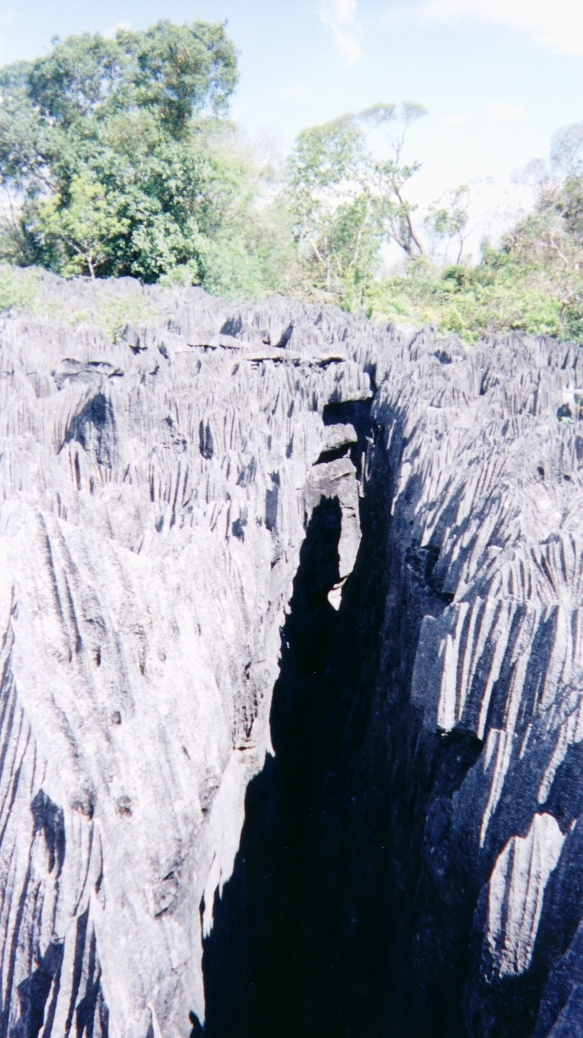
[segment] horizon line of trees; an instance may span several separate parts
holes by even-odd
[[[228,104],[238,81],[237,52],[223,25],[201,22],[177,26],[164,19],[143,32],[120,29],[113,40],[90,34],[55,41],[49,54],[32,62],[20,62],[0,68],[0,259],[16,265],[42,267],[66,276],[135,276],[146,282],[199,284],[212,293],[256,299],[276,290],[337,303],[349,310],[364,308],[369,314],[431,322],[471,340],[486,331],[512,326],[567,337],[583,334],[583,123],[555,133],[549,163],[532,162],[525,173],[535,196],[534,207],[503,238],[499,248],[484,242],[480,263],[471,267],[465,250],[471,226],[471,189],[464,184],[447,193],[422,216],[408,198],[408,187],[420,164],[404,160],[409,128],[427,112],[417,103],[382,104],[301,132],[286,163],[260,162],[228,117]],[[401,273],[383,277],[383,247],[392,242],[398,246],[405,262]]]

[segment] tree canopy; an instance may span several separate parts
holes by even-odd
[[[201,284],[212,293],[258,299],[274,289],[368,311],[369,315],[431,323],[473,341],[485,332],[513,328],[570,337],[583,335],[583,124],[574,124],[555,133],[548,161],[532,161],[524,174],[536,194],[532,210],[509,230],[496,248],[485,241],[480,262],[472,266],[465,249],[474,230],[471,184],[447,191],[420,216],[409,191],[420,164],[407,158],[409,131],[426,112],[418,103],[383,103],[305,130],[298,136],[288,160],[277,168],[261,162],[228,118],[229,103],[238,82],[237,53],[224,25],[201,22],[177,26],[164,19],[143,32],[120,29],[112,40],[91,33],[55,41],[46,57],[0,67],[0,259],[15,265],[46,268],[67,276],[135,276],[146,282]],[[397,244],[403,260],[402,271],[383,270],[384,245]]]
[[[50,54],[31,63],[20,63],[0,69],[0,180],[3,187],[19,196],[13,219],[4,227],[3,251],[18,263],[42,265],[65,274],[84,273],[92,276],[133,275],[152,282],[164,276],[191,281],[220,281],[226,232],[246,258],[247,279],[259,276],[262,258],[250,239],[253,186],[251,165],[232,144],[235,129],[222,119],[237,81],[237,54],[223,26],[200,22],[179,27],[163,20],[144,32],[119,31],[113,41],[93,34],[56,41]]]
[[[421,106],[410,103],[400,106],[381,104],[355,115],[348,115],[322,126],[309,129],[299,135],[289,163],[289,185],[287,199],[296,241],[312,271],[312,279],[331,295],[352,305],[362,305],[368,288],[380,264],[380,246],[384,241],[395,240],[409,257],[423,254],[423,247],[412,222],[413,205],[405,197],[405,186],[419,168],[418,163],[406,164],[402,163],[402,151],[408,126],[426,112]],[[381,158],[368,141],[370,132],[382,132],[388,157]]]

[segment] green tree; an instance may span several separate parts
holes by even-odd
[[[443,258],[447,261],[450,246],[453,244],[456,249],[455,263],[460,264],[462,260],[464,247],[469,231],[469,212],[470,190],[468,185],[462,185],[457,188],[446,192],[438,201],[430,206],[425,220],[425,224],[430,234],[444,247]]]
[[[398,109],[393,105],[378,105],[355,116],[349,115],[324,125],[306,130],[298,137],[289,162],[286,201],[299,254],[313,287],[350,309],[360,306],[380,264],[380,247],[383,241],[395,240],[409,257],[422,254],[423,247],[414,227],[412,216],[414,207],[405,196],[406,185],[419,167],[417,163],[409,165],[402,162],[402,152],[408,127],[425,112],[419,105],[405,104]],[[380,134],[391,157],[382,159],[368,139],[374,133]]]
[[[206,23],[178,26],[163,21],[144,32],[119,31],[113,41],[89,34],[55,42],[51,53],[37,60],[0,69],[0,184],[19,199],[18,220],[5,221],[0,238],[4,256],[23,264],[38,264],[65,274],[84,272],[93,276],[132,275],[151,282],[163,277],[184,282],[198,282],[231,295],[236,287],[258,296],[275,281],[266,261],[272,229],[256,208],[260,180],[252,161],[237,144],[235,128],[223,118],[237,80],[236,51],[223,26]],[[226,242],[229,237],[247,274],[238,276],[236,262],[227,263]]]
[[[369,152],[374,170],[376,193],[387,200],[385,219],[387,236],[399,245],[410,260],[425,254],[421,239],[415,228],[412,215],[416,207],[407,198],[405,192],[408,183],[420,168],[419,162],[403,163],[403,151],[410,126],[427,113],[425,108],[415,102],[405,102],[399,106],[392,104],[380,104],[361,112],[359,119],[369,132],[378,133],[390,153],[390,158],[374,163],[373,154]]]
[[[238,78],[235,50],[222,25],[199,23],[190,30],[185,26],[176,26],[165,20],[143,33],[124,31],[118,33],[117,41],[136,65],[131,78],[137,104],[154,111],[173,136],[183,134],[194,112],[217,115],[225,112]]]
[[[39,221],[44,233],[62,243],[68,257],[63,264],[62,270],[66,276],[89,272],[91,278],[95,278],[100,267],[107,259],[108,244],[113,236],[125,233],[126,224],[114,216],[108,206],[103,186],[86,170],[81,175],[73,177],[69,186],[68,203],[64,205],[59,194],[53,195],[39,207]]]

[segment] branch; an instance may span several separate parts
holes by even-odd
[[[318,261],[324,266],[326,266],[325,260],[323,258],[315,242],[310,238],[308,238],[308,241],[313,250],[314,253]]]
[[[404,212],[403,213],[407,225],[410,238],[416,245],[420,255],[425,255],[424,250],[414,231],[413,225],[411,220],[408,206],[401,196],[400,190],[396,185],[394,189],[397,198]],[[408,255],[411,255],[410,246],[407,250]]]
[[[557,253],[566,266],[570,266],[569,261],[564,255],[561,251],[557,244],[554,242],[552,234],[551,234],[549,243],[551,248]]]

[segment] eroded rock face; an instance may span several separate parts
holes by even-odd
[[[282,989],[285,1021],[233,1005],[244,1035],[337,1034],[490,1038],[580,1034],[583,975],[583,863],[579,817],[583,810],[582,485],[583,441],[578,414],[583,362],[580,348],[518,336],[469,348],[426,332],[405,336],[357,318],[275,299],[253,308],[210,299],[201,292],[55,281],[43,290],[58,303],[80,293],[90,308],[104,292],[145,296],[163,313],[157,325],[128,325],[116,344],[97,329],[8,314],[0,325],[1,646],[0,797],[0,1036],[112,1035],[121,1038],[173,1038],[190,1033],[189,1011],[205,1019],[201,938],[213,933],[213,912],[233,872],[244,822],[246,789],[272,758],[272,690],[285,698],[288,719],[277,727],[286,836],[302,859],[302,881],[286,892],[282,878],[271,902],[287,903],[279,936],[267,920],[264,949],[257,951],[257,992],[268,990],[265,947],[292,991]],[[301,972],[283,969],[289,903],[295,904],[316,951]],[[310,518],[337,522],[331,570],[314,585]],[[298,763],[288,744],[315,716],[309,786],[293,801]],[[296,613],[311,602],[319,662],[313,669],[303,641],[315,635]],[[325,985],[304,983],[307,969],[327,971]],[[316,822],[303,828],[292,821],[308,804]]]
[[[381,675],[393,685],[393,705],[387,700],[394,738],[403,724],[396,714],[397,702],[406,710],[408,733],[417,732],[417,745],[407,761],[393,742],[388,751],[398,774],[391,795],[404,806],[404,791],[417,790],[421,803],[416,849],[417,894],[400,910],[410,926],[408,972],[419,977],[415,1004],[408,1007],[410,1032],[465,1033],[477,1036],[580,1033],[581,1020],[570,990],[578,981],[573,956],[581,913],[577,884],[566,893],[574,874],[583,776],[575,763],[582,735],[581,532],[583,442],[577,420],[577,391],[583,381],[581,348],[516,337],[478,347],[463,357],[437,357],[426,332],[392,363],[373,405],[378,421],[386,433],[395,482],[388,536],[396,566],[387,600]],[[393,636],[404,612],[419,627],[409,667],[399,661]],[[568,398],[573,421],[557,420]],[[439,986],[451,996],[440,1009]]]
[[[253,312],[237,338],[220,334],[233,310],[194,292],[170,300],[169,330],[130,330],[116,346],[95,327],[74,329],[29,318],[6,317],[1,328],[2,705],[0,776],[0,975],[4,1034],[43,1035],[81,1034],[91,1020],[92,1033],[138,1038],[187,1034],[191,1009],[204,1019],[201,928],[212,927],[213,897],[230,875],[242,828],[245,787],[270,750],[269,701],[278,670],[279,639],[308,512],[323,494],[347,499],[346,568],[357,552],[356,479],[351,461],[320,464],[317,480],[311,474],[326,439],[322,415],[326,403],[370,398],[369,377],[345,355],[332,360],[316,346],[304,353],[270,347],[261,340],[286,315],[266,313],[270,325],[253,325]],[[74,293],[77,287],[55,282],[54,293]]]

